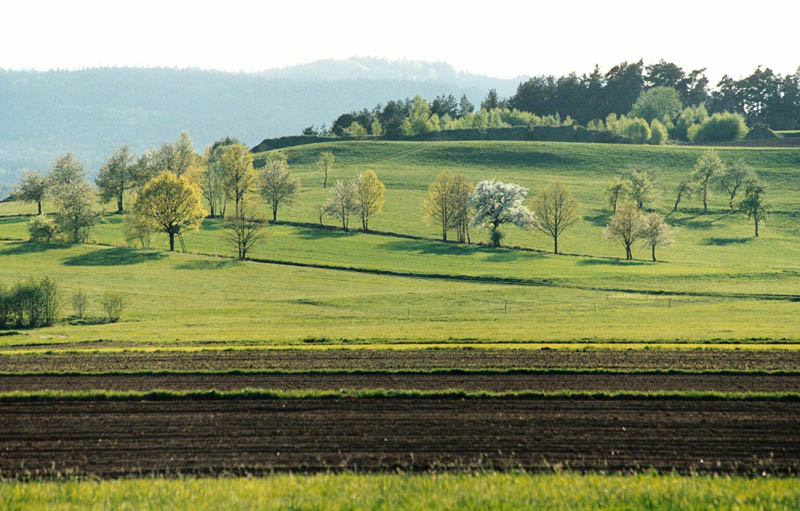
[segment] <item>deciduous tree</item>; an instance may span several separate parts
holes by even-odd
[[[201,205],[202,195],[198,186],[190,182],[186,176],[178,176],[166,170],[147,183],[138,195],[133,207],[133,213],[139,217],[140,221],[152,231],[166,233],[169,237],[170,252],[174,250],[174,240],[177,235],[180,239],[185,231],[198,230],[206,213]]]
[[[617,211],[613,214],[603,232],[606,239],[619,242],[625,247],[626,253],[626,260],[631,260],[632,256],[631,247],[634,242],[641,238],[643,231],[645,221],[644,216],[634,202],[630,201],[624,201],[618,207]]]
[[[684,180],[679,183],[676,189],[676,200],[672,212],[676,212],[678,208],[679,204],[683,198],[690,198],[694,191],[693,183]]]
[[[51,194],[56,195],[60,192],[60,187],[71,184],[81,182],[85,179],[86,173],[86,166],[84,162],[77,159],[73,153],[69,152],[54,161],[52,168],[47,178],[48,181],[47,186]]]
[[[493,247],[499,247],[503,236],[500,227],[505,224],[509,223],[524,229],[531,228],[533,221],[533,213],[522,203],[529,190],[517,184],[488,180],[479,182],[470,199],[470,204],[476,212],[472,224],[478,227],[488,227],[490,234],[490,238]]]
[[[42,203],[47,193],[48,181],[39,171],[27,171],[23,173],[19,184],[12,195],[15,200],[36,203],[38,207],[38,214],[42,215]]]
[[[323,184],[323,188],[326,188],[327,184],[328,176],[329,172],[333,169],[335,158],[332,152],[326,151],[321,153],[319,158],[318,163],[319,168],[323,171],[324,177]]]
[[[59,185],[58,192],[55,196],[56,212],[54,221],[57,231],[62,234],[68,242],[75,243],[85,242],[91,228],[97,223],[98,215],[94,210],[94,203],[95,191],[92,186],[82,180]]]
[[[766,199],[766,189],[757,180],[753,179],[748,182],[746,186],[744,198],[739,206],[739,211],[754,221],[755,237],[759,237],[759,225],[768,214],[771,208]]]
[[[341,220],[343,230],[348,231],[349,225],[349,216],[358,211],[358,202],[356,196],[356,187],[354,182],[345,182],[337,179],[331,191],[329,197],[324,207],[326,213],[330,216],[337,218]]]
[[[96,179],[95,183],[99,191],[100,199],[105,202],[116,198],[118,212],[123,212],[123,203],[124,193],[135,185],[133,166],[135,157],[127,145],[114,151],[106,163],[102,166]]]
[[[755,175],[752,168],[739,159],[727,167],[719,177],[718,184],[720,190],[728,195],[729,199],[729,206],[732,212],[735,208],[734,203],[736,196],[741,189],[748,183],[755,180]]]
[[[236,246],[239,260],[245,260],[249,250],[263,239],[263,234],[264,220],[252,214],[247,199],[243,204],[238,216],[231,217],[225,221],[225,230],[223,234],[225,238]]]
[[[286,160],[279,158],[272,158],[267,161],[264,167],[259,173],[258,182],[259,192],[264,199],[271,207],[273,215],[272,222],[276,221],[278,209],[280,204],[288,205],[293,202],[300,188],[300,183],[298,179],[293,176]]]
[[[558,238],[565,230],[580,220],[580,202],[569,191],[565,185],[558,183],[548,186],[541,190],[533,199],[532,207],[534,215],[533,226],[540,231],[551,236],[554,243],[554,254],[558,253]]]
[[[358,211],[360,215],[362,223],[362,230],[367,233],[369,219],[374,214],[380,212],[384,202],[384,198],[385,186],[378,178],[373,170],[369,169],[358,176],[355,183],[356,198],[358,206]]]
[[[627,193],[628,197],[636,203],[638,209],[641,209],[648,202],[654,199],[656,195],[656,190],[653,182],[652,173],[649,169],[632,167],[624,174],[623,178],[628,182],[629,186]]]
[[[256,183],[256,174],[253,165],[253,155],[245,145],[241,144],[235,144],[226,147],[220,158],[220,164],[223,170],[225,183],[225,190],[227,198],[234,203],[235,211],[235,216],[240,216],[240,209],[246,196]]]
[[[630,183],[625,179],[617,177],[613,183],[608,187],[606,189],[604,194],[607,202],[612,208],[612,214],[616,212],[618,202],[627,196],[630,191]]]
[[[696,183],[696,189],[700,194],[702,198],[704,209],[703,213],[706,213],[712,185],[725,171],[725,167],[714,148],[703,153],[698,159],[692,171],[691,176],[694,183]]]
[[[656,262],[656,254],[655,252],[657,247],[666,248],[672,245],[675,240],[676,229],[670,226],[665,220],[663,216],[655,212],[653,212],[645,216],[641,234],[642,243],[650,247],[651,251],[652,261]]]

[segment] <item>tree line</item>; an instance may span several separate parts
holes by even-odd
[[[596,129],[611,116],[618,118],[624,116],[644,119],[652,131],[653,118],[665,126],[675,140],[696,140],[686,132],[691,124],[699,124],[716,114],[741,117],[741,126],[765,126],[775,129],[800,129],[800,67],[796,73],[784,76],[759,66],[751,75],[737,80],[725,75],[711,91],[704,68],[686,72],[678,65],[663,60],[647,66],[641,61],[633,63],[623,62],[604,73],[596,66],[591,73],[579,75],[574,73],[564,76],[538,76],[519,84],[516,93],[507,98],[500,98],[494,89],[489,91],[478,109],[463,95],[459,101],[453,95],[439,95],[422,107],[420,96],[387,102],[372,108],[343,114],[336,118],[329,129],[305,128],[304,134],[360,137],[369,136],[386,136],[392,138],[440,130],[525,125],[578,124]],[[636,105],[654,89],[650,105],[661,103],[663,110],[655,114],[650,110],[637,109]],[[694,116],[689,124],[675,131],[667,125],[677,121],[680,114],[685,124],[689,116]],[[724,139],[707,135],[698,137],[696,141]],[[548,119],[531,123],[531,119]],[[517,112],[512,121],[510,112]]]

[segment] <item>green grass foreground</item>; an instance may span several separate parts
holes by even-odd
[[[580,391],[565,390],[553,392],[527,391],[496,392],[490,391],[468,391],[461,389],[449,389],[433,391],[373,388],[369,389],[314,390],[291,390],[245,389],[231,391],[207,390],[180,391],[159,389],[144,391],[113,391],[101,390],[79,391],[64,391],[60,390],[0,392],[0,402],[31,401],[158,401],[181,400],[249,400],[272,399],[553,399],[626,400],[630,399],[653,400],[731,400],[754,401],[800,401],[800,392],[733,392],[699,391]]]
[[[795,510],[800,508],[800,482],[799,478],[659,475],[653,473],[626,475],[577,474],[566,472],[540,474],[487,472],[481,473],[382,474],[328,474],[306,475],[281,474],[260,478],[196,478],[180,479],[152,478],[102,481],[78,480],[22,482],[8,481],[0,483],[0,509],[5,510],[185,510],[357,510],[575,510],[579,509],[601,511]]]

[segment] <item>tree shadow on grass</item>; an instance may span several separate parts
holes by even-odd
[[[722,246],[735,245],[748,243],[755,238],[749,237],[740,237],[728,238],[714,237],[710,237],[705,239],[702,243],[703,245]]]
[[[442,255],[469,256],[477,254],[486,254],[485,260],[492,262],[514,261],[522,259],[540,259],[543,254],[510,249],[497,249],[480,245],[467,245],[458,243],[426,241],[422,240],[398,240],[380,244],[380,247],[393,251],[414,252],[423,255]]]
[[[184,262],[176,266],[175,269],[186,270],[216,270],[228,268],[240,264],[240,261],[233,259],[220,259],[216,260],[206,259],[194,260]]]
[[[611,216],[610,212],[606,212],[597,215],[589,216],[584,216],[583,219],[588,222],[595,226],[603,227],[607,225],[609,221]]]
[[[54,243],[32,242],[28,241],[26,242],[14,242],[7,248],[1,251],[0,250],[0,255],[21,255],[35,253],[41,253],[49,250],[58,249],[66,249],[71,247],[73,245],[66,243]]]
[[[125,248],[108,248],[106,249],[98,249],[87,253],[69,257],[63,260],[63,264],[67,266],[117,266],[137,264],[160,260],[167,256],[161,252],[148,252]]]
[[[650,264],[649,262],[638,260],[610,259],[582,259],[576,264],[586,266],[638,266]]]
[[[356,234],[356,231],[350,231],[346,232],[340,229],[328,226],[321,226],[317,228],[302,227],[298,229],[298,234],[300,238],[310,240],[333,238],[341,238],[350,237]]]

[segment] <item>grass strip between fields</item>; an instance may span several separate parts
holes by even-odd
[[[619,376],[632,375],[691,375],[768,376],[800,376],[800,370],[755,370],[709,369],[694,370],[690,369],[616,369],[594,368],[511,368],[505,369],[483,368],[432,368],[428,369],[301,369],[294,370],[280,369],[187,370],[124,370],[102,371],[46,371],[0,372],[0,377],[84,377],[139,376],[259,376],[301,375],[314,376],[372,376],[457,375],[476,375],[611,375]]]
[[[32,392],[18,391],[0,393],[0,402],[51,401],[165,401],[180,400],[211,401],[234,400],[288,399],[515,399],[545,400],[550,399],[617,400],[652,400],[767,401],[800,402],[800,392],[780,392],[776,393],[754,392],[676,391],[564,391],[550,392],[528,391],[508,392],[470,391],[451,389],[431,391],[377,389],[327,391],[323,390],[286,390],[245,389],[233,391],[206,390],[200,391],[177,391],[156,389],[144,392],[132,391],[41,391]]]

